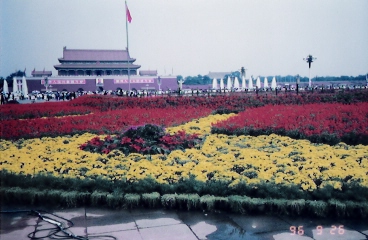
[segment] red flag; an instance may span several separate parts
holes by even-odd
[[[127,20],[130,24],[132,20],[132,18],[130,12],[126,3],[125,1],[126,9],[126,14]]]

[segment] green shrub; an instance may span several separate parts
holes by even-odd
[[[347,201],[345,202],[346,206],[346,214],[348,217],[361,218],[366,218],[368,215],[368,203],[366,202],[359,202]]]
[[[165,208],[169,209],[173,209],[176,208],[177,204],[177,196],[179,195],[175,194],[164,194],[161,198],[161,205]]]
[[[346,208],[346,204],[340,201],[335,199],[332,199],[328,201],[328,202],[330,209],[331,215],[333,215],[339,217],[345,217],[347,209]]]
[[[328,205],[326,202],[322,201],[314,201],[308,200],[306,201],[308,212],[309,214],[313,216],[324,217],[326,217],[328,213]]]
[[[160,194],[158,192],[154,192],[152,193],[146,193],[142,194],[142,203],[146,206],[151,207],[149,208],[154,208],[159,206],[161,198],[160,199]]]
[[[63,205],[67,207],[77,207],[78,197],[78,192],[76,191],[66,192],[68,191],[63,191],[60,196],[62,205]]]
[[[101,192],[97,190],[95,191],[91,194],[91,205],[94,206],[102,206],[106,204],[106,200],[107,196],[109,193],[105,192]]]
[[[283,215],[287,215],[289,214],[288,209],[288,200],[284,199],[270,199],[265,202],[266,207],[266,211],[272,214]]]
[[[215,205],[216,197],[212,195],[205,195],[200,197],[200,205],[203,210],[209,211],[213,211],[215,209]]]
[[[229,201],[228,197],[222,197],[216,196],[218,197],[215,197],[214,209],[222,210],[226,211],[230,209],[229,202]]]
[[[106,197],[106,202],[108,207],[116,209],[117,208],[121,208],[124,204],[124,195],[122,193],[118,192],[113,192],[115,193],[109,194]]]
[[[141,196],[138,194],[125,194],[124,197],[124,201],[126,205],[126,207],[131,209],[139,206],[140,204]]]
[[[244,198],[244,197],[236,195],[233,195],[228,197],[229,201],[230,210],[237,213],[242,213],[242,214],[246,213],[246,211],[243,206]]]
[[[288,211],[289,211],[291,215],[296,215],[294,216],[302,215],[302,214],[306,208],[306,201],[304,199],[300,199],[298,200],[289,200],[287,204]]]
[[[55,206],[57,206],[61,204],[61,197],[60,197],[63,192],[64,191],[58,190],[49,190],[48,192],[47,190],[46,197],[48,205]]]
[[[22,203],[22,189],[18,187],[14,187],[6,189],[5,194],[5,198],[6,202],[11,203],[17,204]]]
[[[251,214],[262,213],[266,210],[265,209],[266,200],[258,198],[251,198],[247,196],[244,196],[234,195],[229,197],[229,201],[230,209],[234,212],[242,213],[242,214],[246,213]]]

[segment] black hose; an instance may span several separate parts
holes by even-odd
[[[54,227],[37,230],[36,226],[35,230],[27,235],[29,239],[35,240],[48,238],[55,239],[71,239],[84,240],[88,240],[92,238],[96,239],[97,238],[109,238],[115,240],[117,239],[113,236],[109,235],[102,235],[90,236],[90,238],[81,236],[75,235],[68,229],[75,225],[72,221],[54,214],[46,211],[40,210],[16,210],[12,211],[0,211],[0,214],[28,213],[38,217],[40,221],[44,221],[50,224],[54,225]],[[59,221],[60,219],[64,220],[68,226],[63,227],[63,222]],[[43,232],[44,232],[47,231],[49,232],[43,236],[36,236]],[[55,217],[56,219],[44,215],[46,214],[51,215]]]

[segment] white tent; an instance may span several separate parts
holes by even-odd
[[[222,78],[220,80],[220,90],[224,89],[224,82]]]
[[[254,86],[253,88],[253,82],[252,75],[249,80],[249,85],[248,86],[250,87],[247,87],[251,90],[253,90]]]
[[[217,89],[217,79],[215,78],[214,77],[212,85],[212,89]]]
[[[9,91],[8,84],[6,80],[4,80],[3,88],[3,92],[6,93],[10,92]]]
[[[271,87],[273,90],[276,89],[277,86],[276,79],[274,76],[271,83]]]
[[[237,77],[235,77],[234,83],[234,87],[235,89],[239,89],[240,87],[239,81]]]
[[[22,81],[22,91],[24,96],[27,97],[28,95],[28,89],[27,82],[25,76],[23,76]]]
[[[13,92],[14,94],[18,93],[18,88],[17,81],[16,77],[13,77]]]
[[[246,83],[245,78],[246,77],[242,76],[242,89],[246,89]]]
[[[232,87],[231,79],[229,76],[227,79],[227,87],[226,87],[229,91]]]
[[[261,87],[261,81],[259,76],[256,81],[256,86],[259,90]]]
[[[267,76],[266,78],[265,76],[264,81],[264,86],[262,86],[266,89],[269,88]]]

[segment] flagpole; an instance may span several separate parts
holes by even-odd
[[[127,7],[127,3],[125,0],[126,13],[126,17],[125,15],[126,21],[126,29],[127,45],[127,49],[128,65],[128,75],[129,93],[129,95],[131,90],[130,83],[130,73],[129,58],[129,48],[128,27],[128,18],[127,13],[128,9]]]

